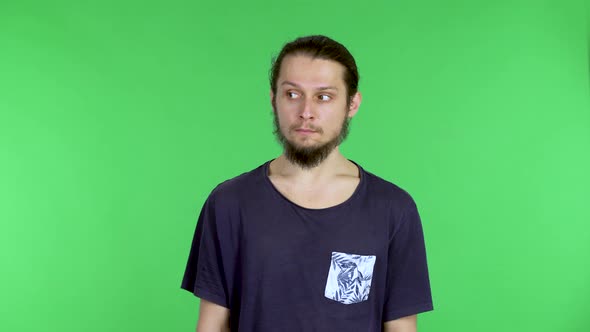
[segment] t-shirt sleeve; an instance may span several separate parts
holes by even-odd
[[[228,308],[230,307],[232,277],[234,252],[231,242],[230,228],[227,216],[220,207],[216,206],[215,198],[210,194],[201,211],[197,223],[182,283],[181,288],[191,292],[198,297]]]
[[[393,231],[389,246],[386,290],[383,317],[384,322],[419,313],[433,310],[433,305],[427,263],[423,230],[419,214],[415,202],[411,199],[403,211],[399,223]]]

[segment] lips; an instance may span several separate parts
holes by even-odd
[[[295,127],[292,129],[296,131],[307,132],[316,132],[319,130],[317,130],[312,127]]]

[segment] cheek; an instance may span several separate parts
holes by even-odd
[[[297,116],[297,112],[298,108],[297,103],[293,102],[282,102],[278,101],[275,105],[275,112],[280,115],[281,120],[282,119],[289,119]]]
[[[336,131],[340,130],[340,129],[342,125],[345,121],[348,114],[347,110],[348,109],[345,108],[341,109],[333,109],[327,122],[329,122],[332,129]]]
[[[275,122],[282,128],[285,128],[289,126],[289,123],[293,122],[291,113],[293,113],[285,109],[285,107],[279,104],[275,106],[274,111]]]

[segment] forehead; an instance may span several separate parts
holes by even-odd
[[[340,88],[344,88],[344,77],[345,67],[337,61],[315,58],[305,55],[290,55],[283,58],[279,76],[277,82],[279,86],[285,81],[289,81],[305,87],[316,88],[324,86],[336,86]]]

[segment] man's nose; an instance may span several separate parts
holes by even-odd
[[[300,114],[300,118],[305,119],[310,119],[314,118],[314,109],[312,100],[308,98],[306,98],[301,106]]]

